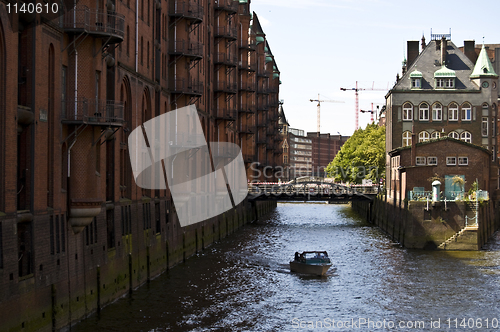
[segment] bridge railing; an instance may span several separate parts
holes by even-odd
[[[321,182],[304,182],[296,183],[292,182],[284,183],[255,182],[248,184],[248,192],[253,195],[265,194],[268,195],[286,195],[290,196],[297,195],[320,195],[324,196],[335,195],[342,195],[346,194],[351,195],[356,194],[375,195],[379,193],[379,186],[369,186],[365,185],[353,186],[348,186],[340,184]]]

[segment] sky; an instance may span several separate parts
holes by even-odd
[[[321,132],[351,136],[355,128],[355,94],[353,90],[341,91],[340,88],[353,89],[358,84],[358,88],[367,90],[359,91],[359,109],[368,110],[385,105],[385,96],[396,80],[396,74],[401,74],[402,62],[406,56],[406,41],[411,40],[421,40],[423,34],[428,42],[431,38],[430,33],[451,33],[451,40],[458,47],[463,46],[464,40],[475,40],[477,44],[489,44],[500,43],[500,20],[496,16],[500,9],[500,1],[426,0],[415,1],[363,0],[251,0],[250,9],[256,13],[263,29],[279,70],[281,83],[279,97],[283,102],[283,108],[290,127],[312,132],[317,132],[317,102],[311,102],[310,99],[329,100],[344,102],[321,102]],[[363,129],[370,121],[370,113],[359,113],[359,124]]]

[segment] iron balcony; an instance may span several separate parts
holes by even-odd
[[[84,5],[77,5],[77,6],[69,10],[64,14],[62,22],[62,27],[66,32],[79,33],[85,32],[92,35],[110,39],[106,43],[111,44],[122,42],[124,38],[124,25],[125,18],[124,16],[113,11],[97,10],[92,10]]]
[[[124,106],[122,102],[111,100],[95,100],[83,98],[79,98],[72,101],[68,101],[66,104],[65,110],[61,115],[61,121],[65,124],[79,124],[83,123],[93,125],[119,127],[123,125],[124,121]]]

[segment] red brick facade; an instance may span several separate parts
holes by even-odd
[[[249,179],[266,169],[271,180],[281,161],[280,135],[278,129],[279,71],[256,15],[251,15],[249,1],[214,0],[116,0],[104,1],[83,0],[73,9],[49,22],[40,17],[7,13],[6,0],[0,3],[0,330],[17,329],[59,328],[77,320],[195,252],[236,228],[249,218],[247,202],[223,215],[182,229],[179,225],[169,191],[138,188],[134,181],[128,153],[128,135],[141,124],[159,115],[187,105],[196,105],[207,141],[233,142],[241,147]],[[258,168],[251,167],[253,162],[259,162]]]

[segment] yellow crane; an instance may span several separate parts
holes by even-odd
[[[342,103],[344,103],[344,101],[328,100],[322,100],[320,99],[320,95],[318,92],[318,99],[310,99],[311,102],[318,102],[317,107],[317,132],[320,132],[320,104],[323,102]]]

